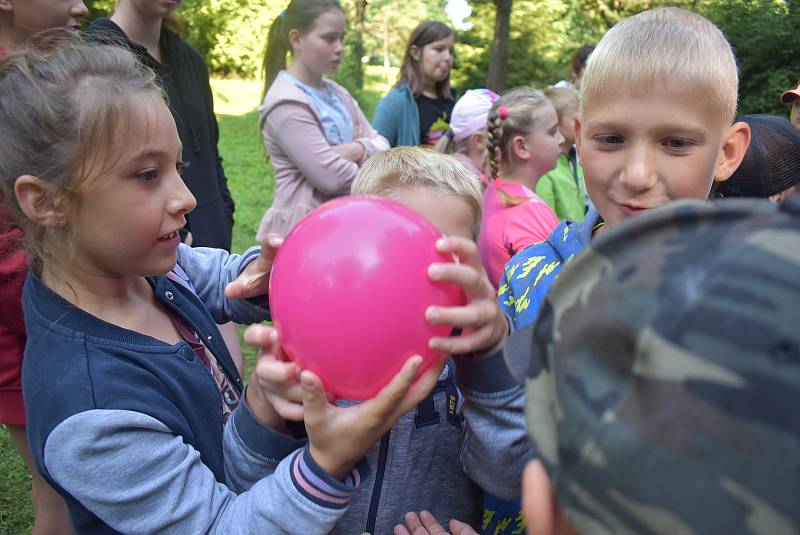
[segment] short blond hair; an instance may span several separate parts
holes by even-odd
[[[557,114],[559,121],[561,121],[566,112],[571,108],[578,108],[580,101],[580,94],[577,89],[570,87],[553,87],[546,88],[543,92],[545,96],[554,108]]]
[[[417,147],[404,146],[391,149],[373,156],[364,163],[357,173],[351,186],[351,193],[355,195],[364,194],[376,195],[392,199],[404,192],[420,187],[442,196],[451,196],[461,199],[468,205],[473,216],[473,238],[477,237],[482,215],[482,195],[480,185],[473,173],[454,157]]]
[[[728,125],[732,124],[736,112],[738,92],[738,71],[735,57],[729,43],[719,28],[702,16],[679,8],[667,7],[649,10],[622,21],[607,32],[589,58],[581,85],[581,109],[585,110],[594,98],[626,86],[635,94],[646,92],[659,84],[669,83],[685,91],[703,95],[704,104],[715,107]]]

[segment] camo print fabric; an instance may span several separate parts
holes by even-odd
[[[580,533],[753,534],[771,535],[800,532],[800,204],[800,195],[780,207],[765,201],[682,202],[644,215],[598,237],[566,266],[548,294],[534,328],[515,332],[505,348],[512,368],[520,372],[520,359],[526,359],[526,417],[533,446],[549,470],[562,507]]]

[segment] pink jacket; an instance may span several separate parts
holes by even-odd
[[[309,97],[293,84],[281,71],[271,86],[263,103],[259,108],[259,122],[266,149],[269,154],[275,173],[275,186],[272,207],[267,210],[261,222],[256,238],[261,242],[269,232],[284,236],[303,217],[323,203],[338,196],[349,194],[350,186],[358,168],[358,164],[340,157],[331,147],[325,137],[321,122]],[[354,98],[342,87],[334,82],[329,81],[349,111],[354,125],[354,131],[362,134],[355,141],[362,144],[365,149],[364,160],[376,153],[389,148],[389,143],[372,128]]]

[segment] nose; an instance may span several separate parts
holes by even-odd
[[[561,133],[561,131],[559,130],[557,130],[557,141],[558,145],[560,145],[565,142],[565,139]]]
[[[77,19],[80,19],[88,15],[88,8],[82,0],[80,0],[74,4],[70,10],[70,15]]]
[[[167,207],[168,213],[176,215],[184,215],[190,212],[195,208],[197,203],[195,198],[186,185],[182,177],[176,171],[175,176],[176,178]]]
[[[641,145],[630,150],[623,170],[620,176],[620,183],[633,192],[640,192],[645,191],[653,187],[658,180],[657,175],[653,161],[653,155],[647,146]]]

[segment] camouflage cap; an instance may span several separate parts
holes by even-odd
[[[580,533],[756,533],[760,534],[797,533],[800,526],[800,204],[797,194],[781,206],[759,200],[728,200],[715,203],[681,202],[647,213],[600,236],[565,268],[551,290],[534,327],[513,334],[504,351],[513,373],[525,376],[527,429],[537,454],[546,464],[562,508]]]

